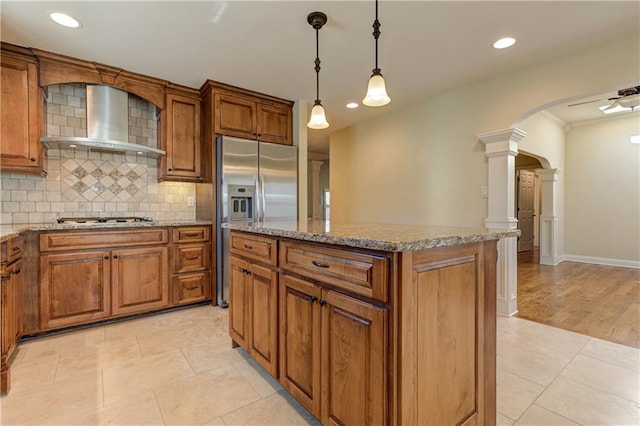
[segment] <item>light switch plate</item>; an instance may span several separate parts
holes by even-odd
[[[488,198],[488,187],[486,186],[481,186],[481,198]]]

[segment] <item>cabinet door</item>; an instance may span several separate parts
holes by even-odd
[[[316,417],[320,417],[320,306],[317,302],[320,298],[320,288],[306,281],[295,278],[288,275],[280,275],[280,380],[284,388],[291,394]]]
[[[0,166],[3,172],[32,173],[40,174],[43,170],[43,163],[42,148],[39,140],[42,121],[42,105],[41,90],[38,86],[38,72],[36,63],[2,54],[0,67],[1,83],[0,109],[1,113],[0,126]]]
[[[321,361],[322,381],[322,423],[326,425],[362,425],[387,424],[387,385],[386,352],[387,348],[386,327],[386,311],[375,306],[335,292],[323,290],[322,299],[322,357]]]
[[[247,273],[249,266],[248,262],[231,255],[230,260],[229,291],[229,332],[234,342],[246,350],[248,350],[250,327],[251,320],[250,315],[251,314],[249,300],[250,295],[249,290],[249,281]]]
[[[277,271],[255,264],[249,264],[250,278],[249,290],[251,317],[251,335],[249,351],[253,358],[274,377],[278,378],[278,362],[277,357],[278,351],[277,314]]]
[[[201,177],[201,160],[202,156],[201,139],[200,100],[170,93],[166,98],[166,110],[164,114],[165,124],[164,145],[166,149],[166,168],[160,171],[165,174],[160,177],[169,180],[174,177],[178,180],[191,180],[198,181]]]
[[[45,255],[40,257],[40,320],[42,329],[56,328],[78,324],[110,316],[110,264],[108,251],[89,252]]]
[[[288,145],[292,145],[292,110],[288,107],[257,103],[257,138],[262,141]]]
[[[256,129],[256,102],[247,99],[222,93],[215,93],[214,97],[215,109],[214,117],[215,123],[214,128],[214,132],[219,135],[235,136],[250,139],[256,139],[257,134]]]
[[[169,304],[168,283],[168,247],[152,247],[151,248],[129,249],[116,250],[112,252],[112,273],[111,277],[112,293],[112,311],[114,315],[125,314],[151,310],[165,307]]]

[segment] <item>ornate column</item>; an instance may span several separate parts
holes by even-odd
[[[311,160],[312,184],[312,219],[316,220],[322,218],[321,194],[320,183],[320,170],[324,162]]]
[[[518,153],[518,143],[527,134],[523,131],[515,128],[481,134],[477,136],[485,145],[485,154],[488,159],[488,216],[485,220],[485,226],[491,229],[510,230],[517,229],[517,220],[515,216],[515,158]],[[498,255],[496,272],[497,284],[497,313],[510,316],[517,312],[517,237],[501,239],[498,243]]]
[[[540,176],[541,188],[541,210],[539,234],[540,264],[549,265],[556,265],[562,261],[560,256],[559,243],[558,220],[557,211],[558,181],[559,169],[544,169],[536,172]]]

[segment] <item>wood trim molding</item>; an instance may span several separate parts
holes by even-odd
[[[30,49],[37,58],[40,64],[39,76],[42,87],[54,84],[80,82],[110,85],[135,94],[154,104],[161,109],[165,108],[164,94],[168,81],[136,73],[108,65],[79,59],[33,48]]]
[[[235,96],[243,96],[251,98],[255,100],[257,98],[262,102],[280,105],[285,104],[292,108],[294,103],[293,101],[288,100],[238,87],[208,79],[201,87],[200,92],[203,97],[208,93],[214,90],[220,92],[226,92],[234,95]]]

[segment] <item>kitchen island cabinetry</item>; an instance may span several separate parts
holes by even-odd
[[[493,425],[496,421],[496,243],[498,239],[517,236],[519,231],[494,232],[485,229],[443,228],[396,225],[336,225],[312,221],[299,223],[227,224],[236,239],[269,238],[278,250],[277,271],[279,275],[278,311],[280,381],[287,390],[326,425],[373,425],[438,424]],[[253,314],[250,304],[244,318],[234,318],[234,324],[242,323]],[[232,291],[230,302],[232,308],[236,302]],[[230,329],[232,340],[237,338]]]
[[[277,311],[278,289],[277,274],[275,270],[277,246],[274,239],[246,236],[231,236],[230,243],[231,250],[229,287],[231,299],[229,317],[229,325],[230,333],[235,342],[242,347],[264,368],[274,377],[278,378],[278,346]]]
[[[162,130],[160,140],[160,149],[165,150],[167,155],[159,157],[159,180],[185,181],[202,182],[202,170],[201,163],[202,155],[201,132],[201,104],[199,92],[194,89],[179,87],[172,84],[166,88],[165,108],[161,113]]]
[[[1,113],[0,126],[0,172],[7,173],[44,174],[44,157],[40,139],[43,124],[43,95],[38,83],[38,67],[36,58],[32,56],[29,50],[8,44],[2,43],[0,66],[1,84],[0,109]]]
[[[200,88],[204,101],[209,104],[204,108],[210,115],[204,120],[212,120],[213,125],[211,130],[216,135],[232,136],[265,142],[292,145],[292,112],[293,102],[271,96],[209,80]]]
[[[0,265],[0,347],[1,351],[0,366],[0,394],[5,395],[10,389],[10,366],[12,355],[22,334],[22,304],[21,304],[24,282],[23,264],[22,255],[24,248],[24,242],[21,236],[2,243]]]

